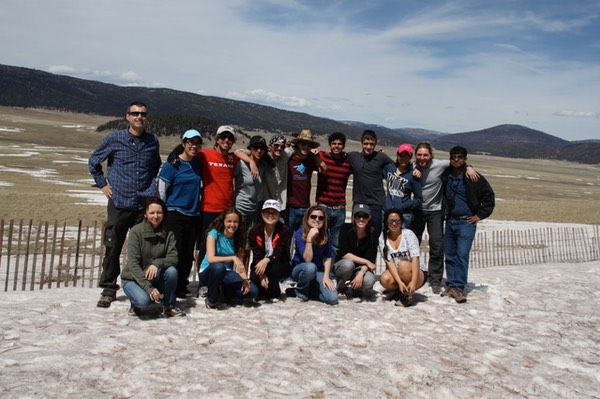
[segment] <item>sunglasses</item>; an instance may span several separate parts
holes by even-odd
[[[400,220],[402,219],[388,219],[387,222],[387,224],[392,225],[400,225],[402,221]]]
[[[131,111],[133,112],[128,112],[128,114],[134,117],[140,117],[140,116],[144,118],[147,117],[147,112]]]
[[[266,151],[266,147],[258,145],[254,145],[250,147],[251,149],[256,150],[261,150]]]
[[[325,216],[313,214],[312,213],[309,217],[310,219],[315,220],[323,221],[325,220]]]
[[[449,157],[451,158],[449,159],[454,160],[462,160],[466,158],[462,155],[453,155]]]
[[[283,144],[274,144],[272,145],[274,149],[282,149],[286,146]]]
[[[235,141],[234,137],[232,136],[234,135],[223,135],[219,136],[219,138],[224,141],[227,140],[231,141]]]
[[[370,215],[366,213],[358,213],[354,215],[355,218],[360,219],[369,219],[370,217]]]
[[[186,144],[190,144],[188,145],[193,146],[200,147],[202,145],[202,141],[198,140],[190,140],[186,141]]]

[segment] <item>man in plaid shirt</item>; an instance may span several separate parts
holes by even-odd
[[[105,255],[99,285],[103,290],[96,306],[108,308],[115,299],[118,288],[117,279],[120,273],[120,255],[129,228],[140,222],[145,202],[148,197],[157,195],[156,178],[161,163],[158,138],[145,130],[147,119],[147,106],[140,102],[132,102],[129,106],[125,117],[130,126],[126,129],[115,131],[106,136],[93,152],[88,161],[89,170],[95,181],[95,186],[99,188],[108,199],[107,212],[107,219],[104,232]],[[107,160],[107,170],[105,175],[101,164]]]

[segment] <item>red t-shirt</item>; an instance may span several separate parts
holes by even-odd
[[[202,178],[204,185],[204,191],[201,203],[201,210],[207,212],[221,212],[229,207],[233,206],[233,198],[234,188],[233,183],[234,167],[239,162],[239,158],[232,153],[224,155],[219,151],[214,149],[204,149],[195,156],[201,163]]]
[[[341,158],[333,158],[330,152],[320,151],[319,154],[320,159],[326,164],[327,169],[319,172],[318,177],[316,195],[316,203],[332,206],[346,206],[346,190],[349,177],[352,173],[352,167],[346,155]]]

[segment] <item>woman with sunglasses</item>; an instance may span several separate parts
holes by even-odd
[[[402,228],[402,213],[397,209],[390,209],[384,215],[384,233],[378,242],[387,268],[380,276],[380,282],[384,289],[390,291],[395,291],[396,305],[407,307],[413,305],[413,293],[423,285],[427,279],[427,269],[425,264],[420,261],[420,247],[416,235],[409,229]]]
[[[194,251],[201,221],[201,212],[200,207],[202,179],[200,163],[196,157],[202,149],[202,135],[196,130],[192,129],[185,132],[182,138],[183,151],[179,156],[177,163],[164,163],[160,172],[158,182],[158,190],[160,198],[165,202],[169,216],[166,220],[167,226],[174,233],[177,244],[177,250],[179,261],[177,265],[178,274],[177,297],[184,298],[191,296],[191,292],[188,291],[189,277],[194,261]]]
[[[329,305],[334,305],[338,303],[338,294],[334,284],[331,279],[331,241],[328,234],[326,212],[322,206],[312,205],[305,213],[302,220],[302,225],[295,233],[296,248],[292,263],[293,267],[291,276],[297,283],[295,290],[295,296],[304,301],[315,298]]]
[[[343,224],[340,230],[338,256],[340,260],[335,263],[334,268],[337,284],[337,289],[340,294],[349,298],[355,295],[361,295],[367,299],[374,299],[373,286],[375,282],[375,276],[378,239],[370,222],[371,218],[370,208],[364,204],[355,204],[352,211],[353,217],[353,222]]]

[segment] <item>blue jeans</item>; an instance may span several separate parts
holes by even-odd
[[[176,301],[176,291],[178,279],[178,273],[176,267],[170,266],[167,268],[159,268],[157,275],[154,279],[150,281],[152,285],[160,291],[164,295],[163,302],[164,307],[169,309],[175,307]],[[131,302],[132,305],[138,308],[144,308],[150,306],[152,303],[150,296],[136,281],[126,281],[123,286],[123,290]]]
[[[287,216],[286,225],[291,229],[291,233],[292,237],[297,229],[302,225],[302,219],[308,208],[299,208],[289,207],[285,210],[287,210]]]
[[[368,204],[371,212],[371,224],[374,230],[374,233],[378,240],[381,234],[383,225],[383,209],[381,205],[376,205]]]
[[[446,261],[447,286],[459,288],[462,291],[466,287],[468,278],[469,257],[471,248],[475,237],[476,229],[476,224],[471,224],[464,220],[455,220],[447,219],[444,238]]]
[[[212,263],[199,273],[199,277],[200,283],[208,288],[207,299],[209,303],[213,305],[217,303],[219,298],[219,288],[223,286],[223,296],[226,301],[230,301],[235,298],[240,299],[254,299],[258,293],[258,289],[254,283],[249,282],[250,287],[250,291],[244,295],[241,289],[242,288],[243,280],[237,272],[227,269],[228,263]]]
[[[428,276],[429,283],[441,284],[444,270],[444,241],[443,218],[442,211],[424,212],[416,211],[412,223],[412,229],[421,243],[423,233],[426,225],[429,236],[429,245],[430,249],[429,253]]]
[[[338,303],[338,294],[337,289],[331,290],[323,285],[324,272],[320,271],[317,271],[317,266],[311,262],[304,262],[294,266],[291,276],[293,280],[297,281],[297,284],[295,288],[296,296],[301,299],[306,301],[310,298],[316,298],[320,301],[330,305],[334,305]]]
[[[336,261],[336,257],[339,249],[339,233],[342,225],[344,224],[346,216],[346,211],[345,207],[338,209],[332,209],[326,206],[326,210],[328,221],[328,226],[332,242],[332,264]]]

